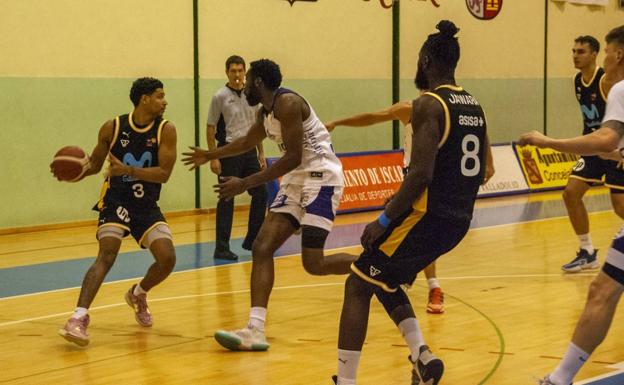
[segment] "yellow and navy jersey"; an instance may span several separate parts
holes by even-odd
[[[111,142],[110,153],[126,165],[138,168],[158,167],[158,152],[162,130],[167,121],[161,117],[158,117],[146,127],[138,127],[132,119],[132,113],[115,117],[113,138]],[[105,181],[97,208],[101,210],[109,202],[135,207],[151,208],[155,206],[160,197],[161,184],[139,180],[133,177],[124,175],[122,176],[108,177]]]
[[[434,171],[432,180],[421,200],[426,200],[420,206],[426,206],[426,212],[434,215],[464,222],[472,219],[474,204],[479,187],[483,181],[486,163],[486,135],[487,125],[484,112],[478,101],[461,87],[444,85],[424,94],[434,98],[442,105],[444,112],[444,132],[440,142],[434,166]]]
[[[579,103],[583,117],[583,135],[586,135],[596,130],[601,126],[602,120],[605,114],[607,96],[604,92],[602,86],[602,81],[605,74],[604,69],[598,67],[589,83],[585,83],[580,72],[575,76],[574,81],[576,96]]]

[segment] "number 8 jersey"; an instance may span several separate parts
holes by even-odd
[[[137,127],[132,119],[132,113],[115,117],[113,136],[111,143],[110,153],[126,165],[138,168],[158,167],[158,151],[162,129],[167,121],[161,117],[157,117],[152,123],[145,127]],[[157,183],[142,181],[123,174],[123,176],[108,177],[104,183],[97,207],[100,210],[109,204],[122,204],[129,207],[146,208],[155,208],[160,195],[161,184]]]
[[[438,147],[438,153],[435,161],[433,177],[427,192],[427,212],[437,216],[464,221],[472,220],[474,204],[479,188],[484,179],[486,160],[486,131],[487,125],[484,112],[477,100],[462,88],[456,86],[444,85],[424,94],[438,100],[444,109],[444,132]]]

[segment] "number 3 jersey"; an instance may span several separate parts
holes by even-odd
[[[136,168],[158,167],[158,152],[162,130],[167,121],[161,117],[157,117],[152,123],[145,127],[137,127],[132,119],[132,113],[115,117],[113,137],[111,144],[110,153],[124,164]],[[125,206],[139,208],[150,208],[155,207],[160,195],[161,184],[139,180],[127,175],[108,177],[104,183],[96,210],[101,210],[109,204],[121,204]]]
[[[484,113],[478,101],[461,87],[444,85],[424,94],[437,99],[443,107],[444,113],[444,132],[438,147],[438,152],[435,160],[433,177],[425,196],[426,202],[426,212],[434,215],[464,222],[472,219],[474,204],[478,190],[484,179],[486,160],[486,133],[487,125]]]

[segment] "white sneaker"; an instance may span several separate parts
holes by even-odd
[[[214,337],[219,344],[228,349],[234,351],[266,351],[270,346],[266,339],[264,331],[262,331],[255,327],[250,327],[248,326],[241,329],[232,331],[226,331],[220,330],[215,333]]]

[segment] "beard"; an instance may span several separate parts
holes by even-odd
[[[421,68],[418,68],[415,80],[415,84],[417,88],[421,91],[428,90],[430,89],[430,85],[429,81],[424,72]]]
[[[246,95],[247,102],[250,106],[254,106],[258,105],[261,101],[261,97],[259,92],[250,89],[249,93],[244,94]]]

